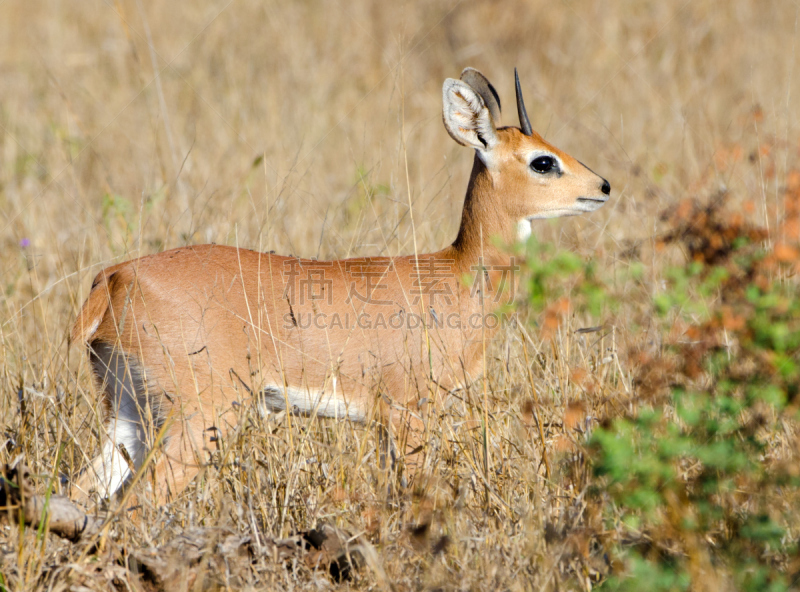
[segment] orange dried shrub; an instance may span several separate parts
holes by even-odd
[[[800,171],[792,170],[787,175],[783,204],[784,208],[783,217],[778,229],[778,233],[783,243],[791,244],[800,242]]]
[[[595,376],[589,371],[584,368],[579,367],[571,368],[570,375],[570,381],[585,393],[589,395],[594,393],[597,380]]]
[[[774,274],[780,270],[784,275],[790,276],[800,272],[800,172],[793,170],[787,174],[786,186],[784,190],[783,207],[783,212],[777,228],[777,239],[763,261],[754,282],[763,290],[768,278],[760,277],[767,273]]]
[[[587,415],[587,409],[585,403],[582,401],[576,401],[568,404],[565,411],[563,423],[565,430],[581,430],[585,428]]]
[[[633,369],[632,385],[634,392],[634,400],[647,403],[648,405],[657,406],[665,402],[669,395],[669,388],[674,376],[675,366],[674,357],[665,355],[661,352],[653,352],[637,347],[633,347],[626,353],[626,366]]]
[[[680,244],[687,252],[691,261],[695,261],[709,265],[724,263],[730,256],[735,248],[734,241],[744,238],[752,242],[764,241],[768,236],[766,230],[748,222],[742,214],[729,212],[724,209],[726,194],[721,192],[705,205],[694,199],[687,199],[682,201],[675,207],[662,214],[661,221],[667,223],[670,229],[659,239],[663,245]]]
[[[718,147],[714,154],[714,161],[718,171],[723,172],[727,170],[742,160],[744,152],[741,144],[735,143],[728,144],[723,144]]]
[[[793,263],[797,261],[800,256],[800,250],[795,246],[787,243],[779,242],[773,247],[773,253],[776,259],[780,263]]]
[[[553,337],[563,319],[570,312],[570,300],[566,297],[561,297],[546,307],[544,313],[542,323],[541,335],[542,339],[549,339]]]
[[[576,449],[574,442],[567,435],[563,434],[557,434],[553,441],[552,448],[555,454],[564,454],[574,452]]]

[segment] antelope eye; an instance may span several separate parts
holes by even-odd
[[[531,168],[538,173],[542,174],[547,173],[552,171],[557,167],[556,162],[554,158],[549,156],[541,156],[534,159],[530,164]]]

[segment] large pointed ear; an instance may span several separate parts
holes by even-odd
[[[479,93],[463,81],[447,78],[443,86],[443,119],[446,129],[454,140],[463,145],[477,149],[479,153],[484,154],[491,150],[498,142],[497,131],[489,109],[484,102]]]
[[[461,73],[460,80],[466,83],[480,95],[489,110],[493,120],[496,126],[500,122],[501,110],[500,99],[494,87],[484,75],[476,69],[467,66]]]

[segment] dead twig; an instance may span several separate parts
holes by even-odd
[[[75,541],[98,532],[104,518],[88,514],[65,496],[61,495],[52,495],[48,496],[35,494],[31,479],[31,473],[26,465],[20,464],[15,467],[5,466],[0,475],[0,510],[7,515],[11,512],[19,512],[25,524],[38,528],[44,524],[52,532],[62,537]]]

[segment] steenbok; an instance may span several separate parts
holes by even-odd
[[[79,495],[110,496],[127,483],[153,450],[155,495],[160,501],[180,492],[205,464],[212,440],[221,438],[236,425],[241,404],[252,398],[265,409],[362,422],[377,420],[388,429],[392,449],[412,472],[427,448],[427,409],[443,409],[452,393],[482,374],[484,341],[497,325],[496,312],[514,270],[512,258],[500,246],[530,232],[530,220],[594,212],[608,200],[611,185],[572,157],[553,147],[530,128],[517,77],[516,96],[520,127],[499,127],[500,103],[495,90],[482,74],[468,67],[459,80],[447,79],[443,86],[443,121],[453,140],[476,151],[458,234],[453,244],[435,253],[325,261],[281,256],[214,244],[179,248],[109,267],[98,274],[73,328],[72,341],[86,344],[97,385],[103,394],[105,439],[101,452],[76,483]]]

